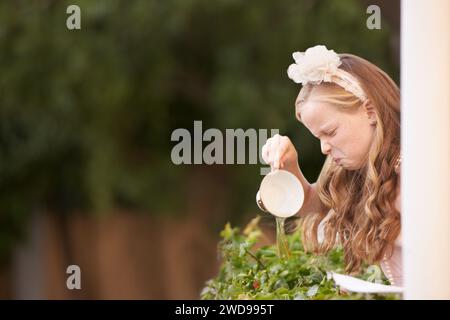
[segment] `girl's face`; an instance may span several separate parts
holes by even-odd
[[[360,168],[365,164],[374,134],[376,122],[374,112],[364,104],[357,108],[350,110],[343,110],[334,105],[316,100],[311,96],[299,109],[302,122],[312,134],[320,140],[322,153],[331,156],[336,164],[348,170],[356,170]]]

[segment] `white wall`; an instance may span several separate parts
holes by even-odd
[[[450,299],[450,130],[450,0],[402,0],[401,56],[402,120],[402,223],[405,299]]]

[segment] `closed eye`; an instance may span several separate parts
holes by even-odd
[[[335,129],[333,130],[332,130],[328,132],[327,131],[327,135],[331,136],[331,137],[335,135],[337,130]]]

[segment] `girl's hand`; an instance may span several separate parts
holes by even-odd
[[[298,161],[298,155],[296,150],[294,146],[290,140],[287,136],[282,136],[276,133],[276,135],[268,139],[262,149],[262,156],[265,162],[269,164],[272,168],[272,170],[279,169],[283,169],[291,172],[296,175],[300,172]]]

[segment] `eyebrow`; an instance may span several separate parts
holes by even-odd
[[[316,138],[320,137],[321,134],[326,134],[329,129],[327,128],[330,127],[334,124],[331,122],[330,122],[326,124],[321,127],[319,131],[319,135]]]

